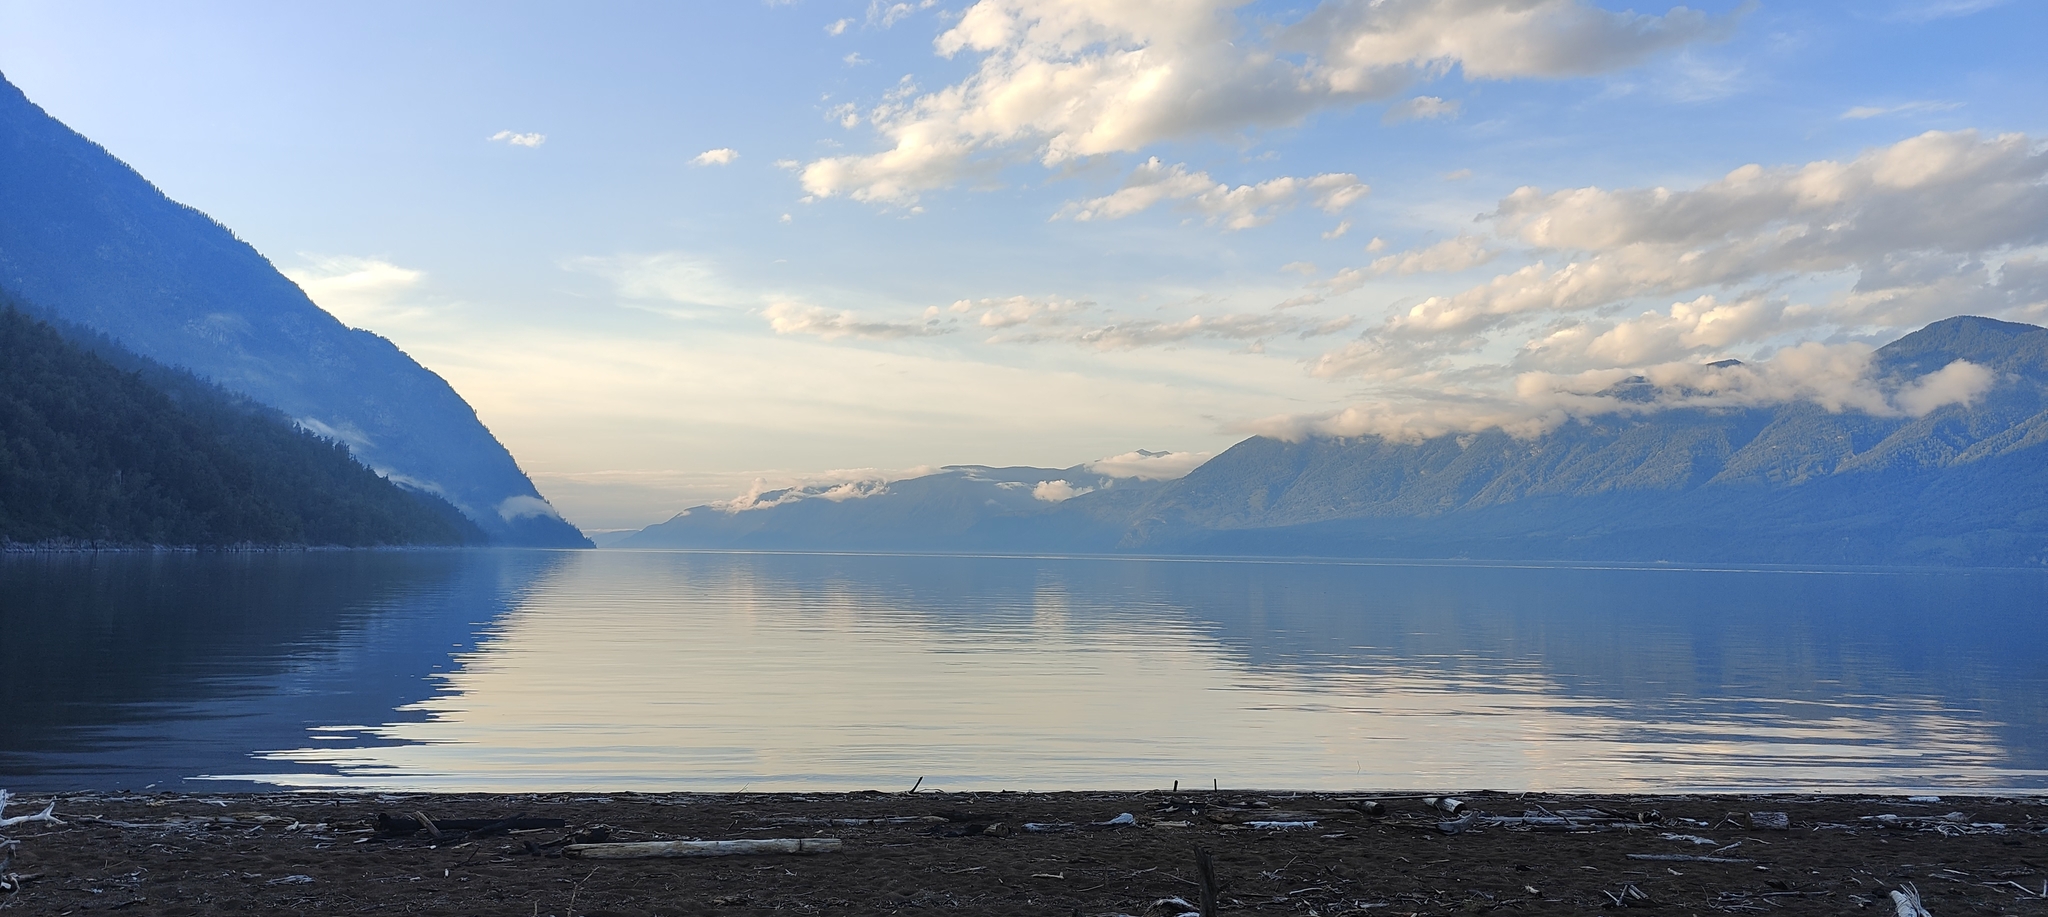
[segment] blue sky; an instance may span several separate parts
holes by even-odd
[[[942,463],[1069,465],[1139,449],[1212,453],[1249,434],[1426,436],[1499,426],[1536,433],[1568,418],[1626,411],[1599,393],[1623,375],[1669,382],[1676,404],[1810,399],[1842,409],[1911,413],[1982,391],[1968,368],[1915,381],[1872,378],[1867,350],[1930,320],[1962,312],[2048,319],[2048,191],[2043,191],[2048,3],[1972,0],[1624,5],[1573,0],[825,2],[662,4],[115,4],[0,1],[0,71],[51,112],[254,244],[347,323],[383,334],[456,385],[570,520],[593,529],[637,526],[768,483],[886,477]],[[1747,360],[1742,372],[1702,375],[1705,362]]]

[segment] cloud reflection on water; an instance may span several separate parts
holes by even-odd
[[[2040,733],[2043,722],[2014,720],[2042,696],[2042,670],[1981,636],[2039,634],[2039,575],[1940,574],[1935,581],[1888,577],[1310,564],[1193,564],[1146,560],[801,556],[600,552],[574,555],[457,659],[435,696],[405,707],[406,721],[352,728],[379,746],[337,741],[263,756],[336,773],[263,778],[285,783],[469,790],[766,790],[896,788],[989,789],[1134,788],[1213,780],[1237,787],[1562,789],[2038,787],[2048,785],[2039,750],[2014,736]]]

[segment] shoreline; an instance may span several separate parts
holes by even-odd
[[[18,842],[1,874],[21,877],[14,891],[0,890],[0,906],[50,914],[134,907],[160,914],[209,914],[256,910],[344,913],[631,915],[803,912],[860,913],[924,909],[986,913],[1183,914],[1199,905],[1198,850],[1211,858],[1219,913],[1327,914],[1577,913],[1621,907],[1663,907],[1672,913],[1891,911],[1890,891],[1914,887],[1932,914],[2048,914],[2048,796],[1903,796],[1860,794],[1626,794],[1472,793],[1430,806],[1421,794],[1203,790],[1127,792],[580,793],[450,794],[341,791],[199,794],[82,793],[18,795],[1,815],[32,815],[52,802],[61,825],[30,821],[0,831]],[[569,843],[797,839],[824,853],[601,860]]]

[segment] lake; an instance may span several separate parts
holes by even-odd
[[[16,790],[337,787],[454,791],[613,790],[680,791],[1061,789],[1187,786],[1286,789],[1797,790],[2048,790],[2048,574],[2035,571],[1754,570],[1114,558],[733,554],[677,552],[472,550],[208,554],[11,555],[0,559],[0,786]]]

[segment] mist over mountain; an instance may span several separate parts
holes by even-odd
[[[1110,485],[1051,504],[1019,496],[1023,483],[1071,479],[1081,470],[958,468],[830,500],[805,498],[697,508],[622,542],[628,546],[866,550],[985,551],[1840,564],[2033,565],[2048,563],[2048,328],[1960,316],[1933,324],[1877,350],[1870,373],[1900,392],[1929,392],[1947,380],[1968,378],[1970,395],[1928,395],[1925,411],[1830,410],[1807,399],[1749,407],[1680,407],[1573,419],[1539,435],[1517,437],[1499,429],[1404,440],[1378,436],[1247,439],[1176,480]],[[1652,405],[1663,394],[1640,378],[1623,381],[1611,397]]]
[[[700,505],[619,541],[612,546],[758,550],[985,551],[1040,551],[1105,552],[1115,550],[1123,526],[1166,482],[1139,477],[1119,476],[1082,465],[1064,469],[1024,467],[949,466],[927,475],[896,481],[858,481],[771,490],[750,494],[724,504]],[[1163,457],[1167,454],[1139,452],[1132,455]]]
[[[376,334],[348,328],[317,306],[258,252],[201,212],[172,201],[121,161],[45,113],[0,77],[0,284],[37,309],[101,333],[137,354],[197,375],[281,411],[299,425],[346,444],[357,459],[394,481],[445,499],[502,545],[589,546],[581,533],[560,518],[465,402],[446,382]]]
[[[0,543],[61,543],[182,545],[452,545],[485,543],[486,534],[439,497],[400,488],[355,461],[345,446],[303,431],[277,411],[173,369],[121,351],[109,340],[69,341],[54,328],[15,309],[0,295]]]

